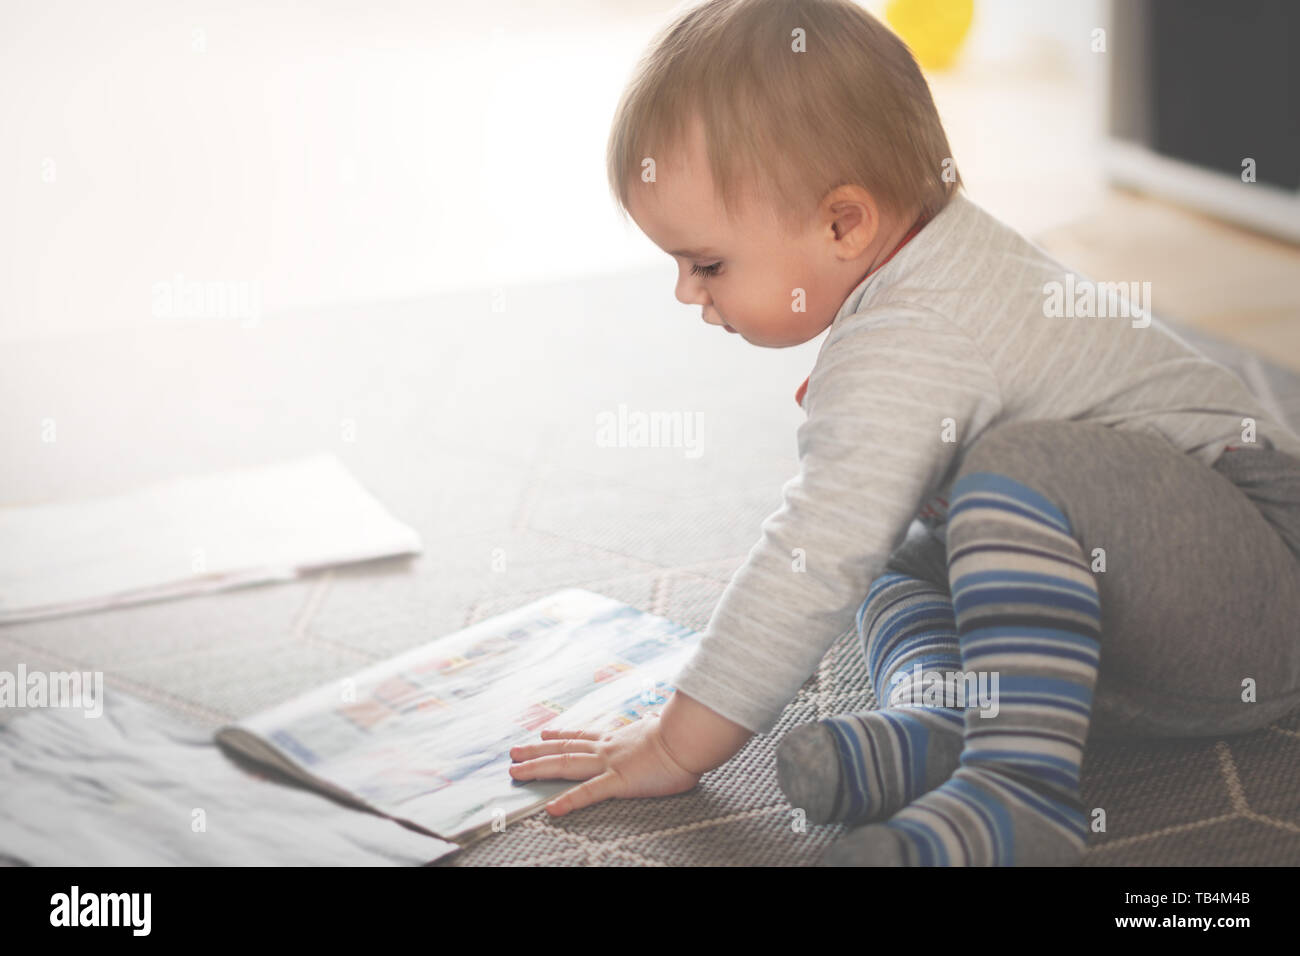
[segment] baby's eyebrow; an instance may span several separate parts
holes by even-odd
[[[708,258],[717,257],[717,253],[708,249],[700,249],[698,250],[674,250],[668,253],[672,256],[688,258]]]

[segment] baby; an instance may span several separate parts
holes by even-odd
[[[547,806],[554,816],[609,798],[679,794],[737,753],[754,733],[768,733],[837,637],[859,633],[878,709],[828,718],[789,731],[777,749],[777,775],[785,796],[813,822],[843,822],[852,828],[821,860],[826,864],[943,865],[1072,864],[1082,856],[1091,819],[1078,790],[1085,743],[1096,736],[1213,736],[1257,729],[1300,707],[1300,438],[1275,421],[1235,376],[1191,349],[1113,287],[1079,278],[964,196],[927,84],[902,41],[849,0],[711,0],[684,13],[658,37],[620,101],[608,149],[609,176],[618,201],[647,236],[678,262],[677,300],[700,306],[703,320],[765,348],[798,345],[828,331],[809,378],[795,396],[808,417],[796,434],[801,468],[724,594],[663,712],[611,733],[545,731],[542,743],[512,749],[514,778],[586,781]]]

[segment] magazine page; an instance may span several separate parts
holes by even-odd
[[[19,711],[0,730],[0,859],[24,865],[68,867],[279,866],[419,866],[447,856],[459,849],[456,844],[411,829],[389,819],[342,806],[315,791],[288,786],[245,764],[235,764],[213,744],[210,734],[135,696],[105,687],[102,719],[87,719],[79,708],[48,707]]]
[[[365,805],[446,838],[469,842],[539,807],[578,782],[558,780],[519,782],[508,776],[510,746],[539,741],[542,728],[611,729],[662,707],[673,689],[668,683],[693,653],[699,634],[591,591],[569,589],[432,642],[220,731],[218,740],[268,762],[287,763],[329,791],[343,791]],[[251,734],[281,759],[271,761],[244,737]]]
[[[291,579],[303,570],[421,551],[419,534],[394,518],[334,455],[319,455],[290,461],[161,481],[125,494],[0,510],[0,619],[2,624],[211,592],[266,581]]]

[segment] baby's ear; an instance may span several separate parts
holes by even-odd
[[[861,186],[846,184],[836,188],[822,201],[823,219],[829,227],[835,243],[843,243],[840,254],[848,258],[854,258],[869,248],[887,224],[882,221],[884,210],[872,194]]]

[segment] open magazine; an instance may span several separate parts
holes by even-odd
[[[434,641],[218,731],[217,743],[286,773],[309,786],[464,845],[530,813],[580,782],[557,780],[519,782],[509,776],[511,746],[539,741],[542,728],[610,730],[661,708],[675,688],[668,683],[695,650],[699,634],[605,596],[571,588]]]

